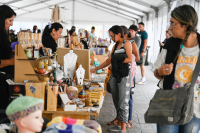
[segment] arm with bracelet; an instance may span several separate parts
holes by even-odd
[[[104,68],[110,65],[111,63],[111,58],[114,48],[114,46],[112,50],[112,51],[108,59],[100,65],[91,70],[91,73],[94,73],[100,69]]]
[[[166,52],[167,54],[166,50],[163,50],[159,55],[155,63],[154,62],[154,67],[155,71],[154,69],[154,74],[157,79],[163,79],[164,76],[169,75],[170,75],[173,69],[173,63],[167,64],[165,64]]]

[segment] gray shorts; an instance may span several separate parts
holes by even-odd
[[[144,55],[142,59],[143,61],[141,65],[139,66],[144,66],[145,65],[146,57],[147,52],[145,50]],[[141,53],[141,52],[140,51],[140,53]]]

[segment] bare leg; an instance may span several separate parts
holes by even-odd
[[[145,77],[145,67],[144,66],[140,66],[141,70],[141,73],[142,77]]]
[[[121,130],[122,129],[124,133],[126,133],[126,123],[121,123],[120,119],[119,121],[118,119],[118,126],[121,126]]]

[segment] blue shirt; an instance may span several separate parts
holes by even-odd
[[[93,38],[95,38],[95,33],[91,33],[90,31],[89,36],[91,36],[91,40],[93,43]]]
[[[144,40],[147,39],[148,39],[148,35],[146,31],[142,31],[144,32],[139,32],[139,33],[141,36],[141,44],[139,50],[139,51],[143,51],[144,44]],[[146,50],[146,49],[145,48],[145,50]]]

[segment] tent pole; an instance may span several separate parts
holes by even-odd
[[[72,18],[73,16],[72,22],[72,26],[74,26],[75,14],[75,0],[73,0],[73,7]]]

